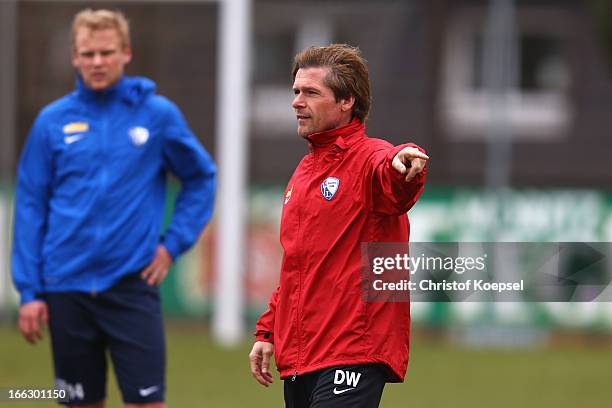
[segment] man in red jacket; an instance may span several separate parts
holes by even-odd
[[[366,137],[364,125],[371,103],[367,66],[358,49],[345,45],[336,44],[325,47],[309,47],[294,57],[293,72],[295,97],[292,104],[298,123],[298,134],[309,142],[311,152],[302,159],[287,186],[283,200],[280,238],[284,251],[279,286],[271,296],[268,309],[257,322],[255,343],[249,356],[252,375],[265,387],[274,380],[270,372],[270,358],[273,354],[284,385],[285,407],[378,407],[385,382],[403,382],[408,360],[410,313],[409,304],[400,302],[368,302],[362,291],[362,243],[382,242],[409,242],[409,225],[406,213],[415,203],[423,189],[427,156],[424,151],[413,144],[394,146],[385,141]]]

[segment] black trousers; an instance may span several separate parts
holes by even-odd
[[[285,408],[378,408],[385,383],[387,379],[387,372],[383,366],[378,364],[360,364],[356,365],[339,366],[327,368],[295,377],[290,377],[284,380],[284,388]]]

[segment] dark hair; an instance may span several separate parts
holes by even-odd
[[[351,95],[355,97],[355,103],[353,107],[353,116],[364,122],[368,115],[371,104],[371,99],[367,63],[361,54],[359,48],[344,44],[332,44],[328,46],[311,46],[296,55],[293,62],[292,75],[294,80],[299,69],[313,67],[329,67],[329,72],[325,79],[325,83],[334,93],[336,101],[350,97]]]

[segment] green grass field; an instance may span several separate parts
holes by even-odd
[[[609,345],[588,346],[579,345],[528,350],[483,350],[459,348],[441,342],[419,338],[416,327],[417,336],[412,346],[411,363],[406,383],[387,385],[381,406],[389,408],[403,407],[612,407],[612,353]],[[214,345],[203,328],[191,326],[168,325],[168,385],[167,400],[169,408],[204,407],[224,408],[229,407],[282,407],[282,382],[277,380],[272,387],[265,389],[257,384],[250,376],[247,356],[251,345],[247,343],[235,350],[225,350]],[[13,387],[52,388],[51,360],[48,339],[37,346],[28,345],[12,327],[0,326],[0,389]],[[16,403],[0,401],[0,408],[53,407],[57,404],[40,402]],[[108,407],[122,407],[113,377],[110,378]]]

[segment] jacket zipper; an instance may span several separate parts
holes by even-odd
[[[303,268],[300,267],[298,275],[298,298],[296,315],[297,327],[297,356],[294,373],[291,380],[294,382],[298,374],[298,369],[300,364],[301,352],[301,314],[300,310],[301,306],[301,297],[303,277]],[[314,173],[316,161],[316,153],[312,144],[310,150],[313,157],[312,165],[311,167],[309,181],[311,180]],[[300,230],[298,236],[298,242],[301,242],[304,230],[302,227],[302,207],[300,207],[298,227]],[[309,191],[305,191],[306,196]]]
[[[100,215],[105,213],[103,208],[107,179],[106,157],[107,145],[106,147],[108,128],[108,114],[107,95],[100,95],[101,112],[102,124],[101,128],[99,145],[100,149],[99,154],[100,160],[100,178],[97,204],[98,210],[98,220],[95,237],[96,247],[100,248],[102,245],[101,240],[103,235],[102,231],[103,225],[103,221]],[[92,289],[91,295],[95,297],[97,293],[97,281],[96,276],[93,276]],[[95,256],[96,261],[98,261],[97,256]]]

